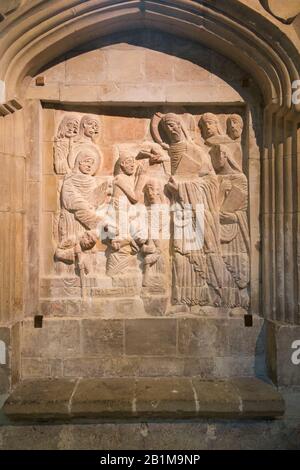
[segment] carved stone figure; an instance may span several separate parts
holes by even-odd
[[[177,203],[177,209],[190,207],[193,226],[195,226],[195,216],[197,209],[197,205],[204,204],[204,246],[199,245],[191,249],[185,237],[173,240],[173,303],[191,305],[204,304],[220,305],[227,302],[225,286],[231,286],[232,282],[223,260],[221,252],[218,196],[219,192],[218,181],[208,155],[205,150],[185,138],[179,116],[169,113],[162,118],[163,127],[168,138],[170,160],[171,158],[171,176],[167,185],[167,189],[171,194],[172,204]]]
[[[148,214],[148,238],[145,244],[141,248],[141,252],[144,258],[144,266],[143,287],[156,286],[162,287],[162,277],[166,274],[166,270],[168,263],[166,258],[169,256],[168,240],[163,240],[163,223],[165,223],[165,219],[160,217],[159,208],[165,201],[163,193],[162,183],[155,179],[152,179],[147,182],[144,188],[145,200],[146,205],[149,209]]]
[[[163,186],[167,181],[170,176],[170,160],[167,152],[161,148],[159,144],[151,142],[144,142],[136,158],[137,167],[136,172],[136,192],[139,202],[144,201],[144,189],[148,181],[152,182],[156,180],[160,181]],[[166,203],[166,198],[164,200]]]
[[[237,114],[233,114],[228,117],[226,122],[227,128],[227,134],[224,133],[221,127],[218,117],[212,113],[204,113],[201,117],[199,123],[201,134],[207,146],[211,148],[212,146],[217,145],[224,144],[228,146],[234,159],[242,168],[243,159],[241,141],[241,137],[243,130],[243,120],[241,116]]]
[[[232,143],[227,143],[228,147],[232,150],[232,156],[237,163],[242,169],[243,160],[242,147],[241,142],[241,138],[243,130],[243,120],[241,116],[237,114],[231,114],[227,119],[227,132],[228,136],[232,139]]]
[[[135,190],[135,156],[131,154],[128,150],[122,150],[115,166],[115,177],[113,182],[112,207],[114,209],[115,221],[115,236],[109,241],[109,251],[107,261],[106,273],[111,277],[122,274],[126,269],[130,263],[131,255],[137,254],[139,247],[138,243],[135,238],[138,240],[138,235],[134,233],[134,220],[131,220],[129,212],[130,206],[136,204],[138,200]],[[119,233],[122,220],[130,225],[125,237]]]
[[[250,274],[249,262],[250,244],[247,215],[248,197],[248,184],[247,179],[231,154],[230,149],[224,145],[213,147],[212,158],[212,162],[220,183],[220,192],[219,197],[221,229],[220,233],[222,248],[223,258],[238,288],[235,293],[235,299],[232,300],[234,304],[247,308],[249,305],[249,298],[247,288],[249,284]]]
[[[227,119],[227,130],[229,137],[233,140],[235,140],[240,141],[243,130],[243,120],[241,116],[237,114],[231,114]]]
[[[77,115],[71,115],[73,114],[64,116],[59,126],[57,134],[55,138],[54,149],[54,168],[57,174],[65,174],[70,170],[69,164],[69,160],[70,156],[73,152],[74,142],[74,138],[78,135],[79,129],[79,119]]]
[[[84,115],[81,119],[79,127],[79,132],[77,136],[74,140],[74,144],[71,151],[68,155],[68,162],[71,169],[74,167],[74,163],[79,152],[80,152],[87,148],[87,147],[93,149],[94,152],[97,153],[100,161],[102,160],[102,155],[96,143],[98,137],[100,132],[100,125],[98,120],[95,116],[91,115]]]
[[[99,223],[102,219],[97,210],[101,205],[105,203],[107,195],[107,184],[105,183],[99,186],[94,176],[100,164],[97,154],[85,151],[87,152],[81,152],[77,155],[74,168],[71,173],[67,174],[64,179],[61,192],[61,210],[58,225],[58,246],[55,254],[56,260],[71,264],[75,262],[78,257],[79,252],[90,250],[96,244],[97,238],[96,230]]]
[[[100,131],[100,125],[98,120],[95,116],[91,115],[84,115],[80,121],[79,136],[77,140],[77,141],[81,142],[85,142],[87,143],[91,142],[95,143]]]
[[[222,129],[218,118],[215,114],[211,113],[204,113],[201,117],[199,123],[199,127],[201,131],[202,136],[207,146],[211,147],[212,145],[223,144],[230,142],[230,138],[225,134]]]

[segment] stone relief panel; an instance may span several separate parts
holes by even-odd
[[[49,301],[52,297],[64,300],[79,298],[90,306],[103,304],[104,299],[110,299],[117,304],[121,298],[135,307],[128,315],[162,315],[185,311],[199,312],[203,308],[249,308],[250,259],[250,240],[248,222],[248,181],[243,169],[246,165],[244,117],[236,109],[221,113],[203,112],[199,109],[164,109],[162,112],[138,111],[126,117],[68,112],[55,112],[56,130],[52,141],[53,167],[57,184],[57,209],[53,215],[53,242],[55,246],[52,271],[42,281],[42,296]]]

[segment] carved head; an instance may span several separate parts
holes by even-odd
[[[241,116],[237,114],[233,114],[228,117],[227,122],[227,132],[230,138],[234,140],[238,139],[241,137],[243,130],[243,120]]]
[[[81,120],[80,125],[80,134],[92,139],[96,138],[99,134],[100,130],[100,126],[98,120],[92,115],[84,115]]]
[[[135,157],[128,151],[121,151],[120,154],[119,158],[116,164],[115,173],[116,174],[123,173],[127,175],[133,175],[133,174],[135,170]]]
[[[149,180],[146,184],[144,188],[144,193],[146,197],[149,204],[160,204],[162,201],[162,189],[160,184],[159,181],[155,180]]]
[[[169,139],[170,143],[174,143],[181,142],[183,139],[183,135],[182,124],[181,120],[179,116],[173,113],[168,113],[162,117],[161,121],[166,134]]]
[[[222,135],[222,130],[218,119],[216,115],[212,113],[204,113],[201,118],[199,122],[199,126],[202,133],[203,138],[206,140],[217,135]]]
[[[79,171],[83,174],[87,175],[91,175],[91,176],[95,174],[99,166],[99,159],[96,154],[86,151],[80,151],[76,157],[74,169],[77,171]]]
[[[73,137],[77,135],[79,130],[79,120],[77,116],[75,115],[66,115],[62,120],[59,126],[57,134],[57,138],[60,139],[69,138]]]
[[[88,250],[92,249],[95,245],[97,241],[97,236],[95,232],[93,231],[87,231],[83,233],[83,234],[80,238],[80,245],[83,250]]]

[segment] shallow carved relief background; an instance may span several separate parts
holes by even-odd
[[[248,209],[247,157],[246,153],[248,130],[244,128],[245,117],[242,109],[213,110],[193,107],[187,108],[119,110],[113,113],[106,110],[101,114],[45,109],[48,121],[52,122],[54,134],[45,144],[45,165],[49,170],[45,178],[44,238],[45,242],[44,271],[41,287],[43,312],[47,314],[91,314],[112,317],[122,315],[136,316],[173,314],[184,310],[198,313],[204,308],[248,308],[250,279]],[[183,210],[189,204],[190,227],[196,228],[198,204],[203,208],[204,228],[203,243],[191,248],[185,238],[176,237],[177,225],[187,218]],[[118,221],[128,211],[129,236],[124,237],[120,231]],[[169,217],[153,217],[153,211],[159,204],[168,209]],[[139,209],[146,211],[149,223],[146,227],[140,224]],[[110,210],[119,215],[112,221]],[[157,224],[154,237],[151,224]],[[50,158],[53,166],[50,172]]]

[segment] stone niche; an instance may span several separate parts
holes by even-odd
[[[260,176],[259,149],[261,136],[260,97],[254,82],[231,62],[206,48],[160,33],[140,33],[112,39],[110,44],[94,44],[71,54],[38,74],[44,76],[45,87],[38,87],[34,78],[27,92],[28,99],[41,99],[41,207],[39,214],[40,241],[37,254],[39,265],[39,312],[43,317],[43,328],[34,328],[31,318],[24,320],[22,339],[22,378],[43,377],[198,375],[205,377],[223,377],[254,374],[259,368],[264,355],[262,320],[258,315],[259,281],[259,212]],[[203,237],[191,246],[187,236],[198,223],[198,208],[204,224]],[[127,213],[128,234],[124,237],[117,222]],[[243,316],[248,313],[253,314],[253,328],[245,328]],[[155,217],[157,206],[166,208],[168,216]],[[152,222],[145,226],[140,222],[143,214]]]

